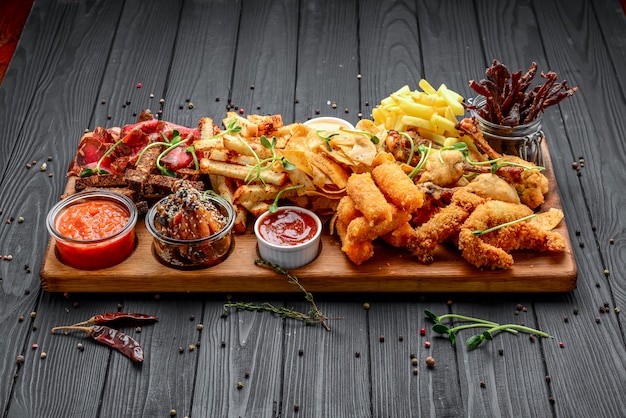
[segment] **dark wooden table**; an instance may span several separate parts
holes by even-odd
[[[623,188],[626,175],[626,18],[618,0],[466,1],[196,1],[40,1],[36,1],[0,90],[0,278],[0,410],[3,417],[163,417],[171,415],[201,417],[397,417],[420,416],[610,417],[626,416],[626,342],[622,308],[626,307],[626,195]],[[494,57],[516,70],[536,61],[542,71],[552,70],[581,90],[573,97],[545,113],[544,124],[579,272],[577,289],[566,294],[315,294],[322,312],[344,319],[331,322],[332,331],[256,312],[235,312],[221,319],[225,294],[84,294],[54,294],[42,290],[38,273],[48,239],[44,217],[65,188],[65,173],[84,128],[129,124],[143,108],[159,109],[159,99],[164,97],[163,118],[190,127],[202,117],[224,118],[228,102],[251,113],[281,113],[286,122],[303,121],[319,113],[356,121],[392,92],[406,84],[415,90],[420,77],[470,96],[468,80],[480,77]],[[118,310],[152,313],[161,317],[157,324],[127,331],[143,343],[147,359],[141,366],[79,334],[51,335],[53,325],[74,323],[98,313]],[[502,335],[473,352],[433,335],[423,309],[440,313],[452,311],[503,322],[524,323],[551,333],[555,339],[530,341],[527,335]],[[265,301],[307,311],[309,304],[297,294],[232,295],[234,300]],[[437,366],[429,370],[423,360],[431,354]],[[577,172],[571,164],[582,159],[585,165]],[[415,375],[411,353],[419,360]]]

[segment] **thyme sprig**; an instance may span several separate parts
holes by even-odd
[[[466,340],[466,345],[469,351],[476,349],[484,340],[493,340],[494,335],[500,332],[507,332],[513,334],[517,334],[520,332],[524,332],[536,335],[540,337],[549,338],[554,338],[543,331],[521,325],[513,324],[499,324],[495,322],[473,317],[451,313],[437,316],[429,310],[424,310],[425,315],[435,323],[432,328],[434,332],[447,335],[452,345],[456,345],[456,333],[462,330],[476,328],[489,328],[479,334],[472,336]],[[455,319],[464,323],[453,327],[449,327],[441,322],[446,319]]]
[[[296,276],[291,274],[286,270],[276,264],[267,261],[262,259],[257,259],[254,263],[258,266],[265,266],[273,269],[276,273],[287,276],[288,282],[298,287],[305,295],[305,300],[312,304],[308,313],[298,311],[284,307],[276,307],[269,303],[258,304],[243,302],[229,302],[224,304],[222,316],[224,318],[228,317],[231,308],[252,311],[261,311],[270,312],[278,315],[284,319],[293,319],[302,321],[307,324],[320,324],[328,331],[332,330],[326,322],[332,319],[343,319],[341,318],[330,318],[321,312],[315,303],[313,295],[302,286]]]

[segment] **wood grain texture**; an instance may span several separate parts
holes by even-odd
[[[623,47],[626,18],[617,0],[518,0],[510,2],[284,1],[71,2],[55,0],[36,3],[0,91],[0,254],[13,254],[13,261],[0,260],[0,335],[0,406],[3,416],[168,416],[172,408],[181,416],[259,416],[282,417],[319,416],[625,416],[626,404],[621,389],[626,383],[626,339],[622,317],[612,309],[626,305],[623,180],[626,155],[623,116],[626,112]],[[63,174],[84,128],[132,122],[143,107],[159,110],[158,99],[165,98],[164,119],[188,125],[207,115],[220,122],[229,101],[249,113],[281,113],[287,122],[312,116],[316,109],[357,122],[357,107],[366,118],[378,101],[405,84],[415,89],[421,77],[468,95],[467,80],[479,77],[493,58],[522,69],[533,60],[581,89],[576,95],[544,114],[544,126],[578,271],[577,288],[567,293],[516,293],[454,292],[455,288],[428,295],[409,281],[399,283],[397,292],[387,293],[369,282],[366,293],[334,292],[325,278],[298,272],[302,283],[313,287],[320,310],[343,320],[331,321],[331,333],[264,313],[234,312],[227,318],[220,318],[227,289],[211,294],[136,292],[119,285],[109,294],[43,292],[37,273],[46,250],[45,214],[66,186]],[[119,308],[159,314],[161,321],[140,331],[126,329],[146,348],[147,360],[139,369],[118,353],[79,334],[49,334],[51,326],[75,322],[97,313]],[[530,341],[527,335],[497,335],[495,340],[469,353],[463,344],[472,331],[461,332],[456,348],[432,332],[422,312],[426,307],[436,313],[458,312],[503,322],[525,323],[551,333],[555,339]],[[309,306],[283,277],[264,272],[285,287],[285,294],[268,289],[233,295],[231,300],[266,302],[306,311]],[[25,162],[46,160],[51,155],[47,171],[25,170]],[[26,222],[6,224],[3,218],[22,215]],[[435,369],[424,367],[427,354],[436,357]],[[418,357],[418,375],[413,374],[410,353]],[[571,163],[585,159],[579,177]],[[335,270],[319,269],[326,276],[335,276]],[[19,353],[25,356],[24,364],[16,364]],[[323,106],[336,99],[337,109]],[[606,302],[610,313],[599,313]],[[527,309],[516,314],[518,303]],[[200,342],[192,352],[186,346]]]

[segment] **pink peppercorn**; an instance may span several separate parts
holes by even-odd
[[[424,336],[425,334],[426,336],[426,330],[425,328],[421,328],[420,331],[420,335]]]
[[[137,88],[141,88],[142,87],[142,83],[137,83]]]

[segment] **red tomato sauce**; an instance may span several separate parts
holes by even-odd
[[[78,242],[57,240],[56,245],[63,262],[75,268],[86,270],[94,270],[108,267],[118,264],[126,259],[133,252],[135,245],[135,233],[133,228],[122,234],[115,236],[130,222],[130,215],[126,208],[112,202],[104,200],[94,200],[71,206],[60,211],[56,219],[55,226],[58,232],[66,237],[85,242]]]
[[[304,243],[313,238],[317,232],[318,228],[314,219],[309,215],[303,212],[286,209],[268,215],[262,222],[259,227],[259,233],[265,240],[276,245],[291,246]]]
[[[101,239],[113,235],[123,229],[129,222],[130,216],[124,208],[114,203],[103,200],[98,201],[90,201],[71,206],[59,213],[56,223],[56,228],[63,236],[74,239],[85,241]]]

